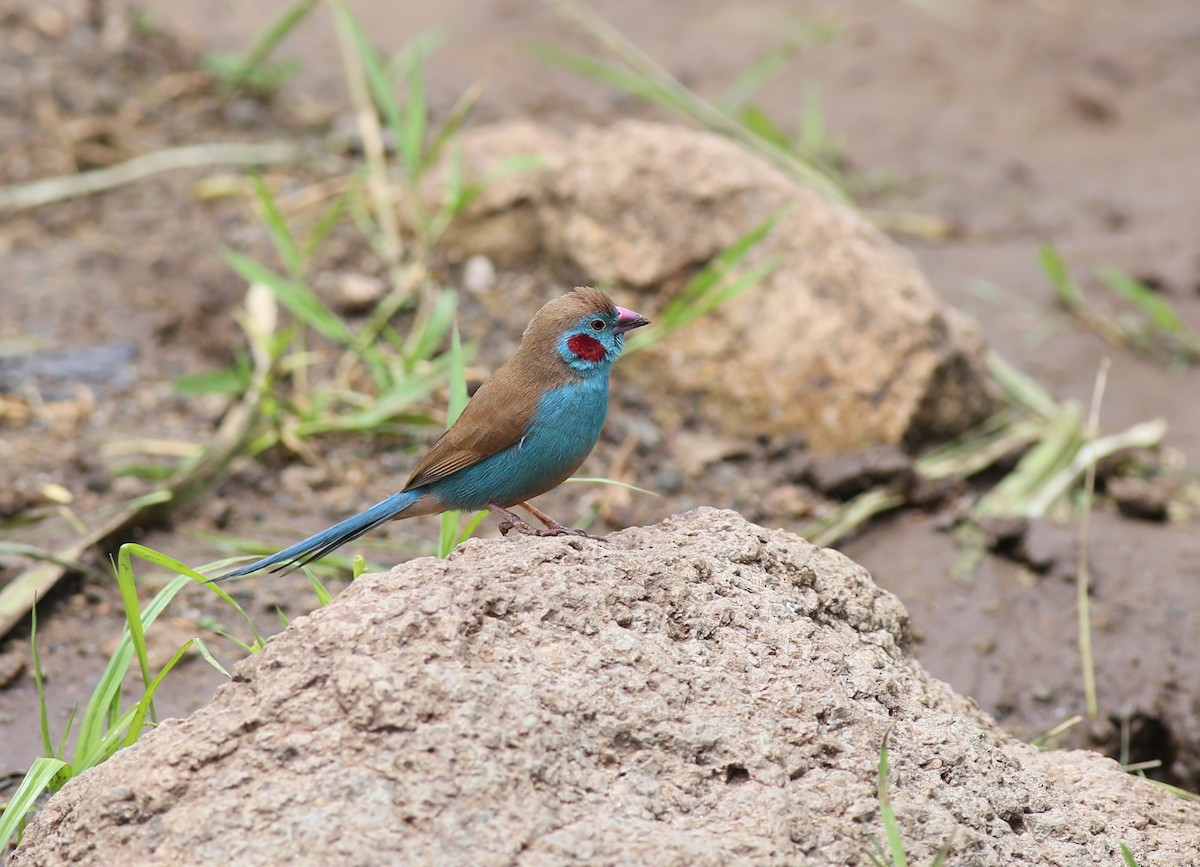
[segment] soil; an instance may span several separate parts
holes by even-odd
[[[1200,376],[1113,347],[1058,313],[1036,256],[1039,243],[1056,243],[1101,307],[1106,297],[1088,269],[1106,261],[1154,284],[1193,328],[1200,328],[1200,253],[1194,230],[1199,210],[1200,21],[1190,0],[1133,5],[1114,0],[946,3],[693,3],[680,7],[619,1],[595,4],[608,19],[687,84],[712,97],[788,33],[820,21],[838,27],[828,44],[805,46],[787,73],[764,88],[760,102],[774,116],[797,118],[804,86],[818,87],[828,124],[853,172],[871,185],[873,207],[940,214],[957,227],[949,239],[903,239],[947,301],[981,320],[990,342],[1058,397],[1087,403],[1102,358],[1114,360],[1100,422],[1106,432],[1159,416],[1168,420],[1167,459],[1185,468],[1200,452],[1200,404],[1191,404]],[[198,200],[194,172],[163,176],[96,197],[0,216],[0,513],[5,538],[52,548],[74,537],[64,510],[86,521],[152,483],[111,473],[131,440],[205,444],[226,404],[179,395],[172,378],[225,366],[243,341],[232,317],[245,290],[218,255],[223,245],[268,258],[270,241],[244,199]],[[241,48],[284,5],[153,1],[134,28],[121,4],[0,5],[0,185],[46,177],[176,145],[208,141],[263,141],[323,134],[322,120],[347,116],[332,25],[322,9],[283,49],[303,62],[300,76],[276,102],[223,98],[197,70],[204,51]],[[1073,530],[1046,523],[1021,529],[1022,556],[989,556],[969,586],[950,579],[955,550],[945,516],[908,510],[839,546],[909,606],[923,664],[1027,739],[1084,710],[1074,633]],[[1185,514],[1165,523],[1140,520],[1103,501],[1095,515],[1091,548],[1101,720],[1069,730],[1062,742],[1097,747],[1128,760],[1162,759],[1164,779],[1200,788],[1200,716],[1193,700],[1200,607],[1200,534]],[[531,117],[563,127],[659,114],[625,97],[538,64],[522,52],[528,40],[581,44],[549,6],[525,0],[490,4],[359,1],[353,6],[377,44],[391,50],[434,23],[451,35],[427,72],[433,110],[444,117],[464,89],[499,65],[475,121]],[[196,565],[229,553],[201,534],[221,531],[270,543],[291,541],[393,491],[422,443],[398,438],[322,440],[311,464],[282,453],[237,464],[231,477],[165,526],[138,540]],[[693,483],[644,449],[629,458],[635,476],[657,480],[666,497],[608,504],[613,523],[645,523],[701,503],[735,508],[760,523],[800,530],[810,520],[778,478],[795,454],[750,443]],[[41,606],[39,631],[54,732],[90,691],[123,619],[111,580],[73,578]],[[22,772],[41,750],[25,630],[0,645],[0,773]],[[236,593],[263,627],[316,605],[304,576],[243,582]],[[199,659],[174,671],[160,694],[160,716],[180,715],[205,703],[221,678]],[[431,526],[416,520],[393,526],[363,549],[381,566],[430,550]],[[162,650],[169,655],[195,625],[228,615],[199,590],[179,598]],[[619,402],[592,466],[611,467],[637,414]],[[602,495],[571,489],[546,497],[547,511],[577,515]],[[501,274],[515,310],[533,309],[530,275]],[[481,341],[479,364],[485,371],[511,351],[514,333]],[[490,333],[479,305],[467,305],[464,328],[477,339]],[[26,561],[3,555],[0,582],[18,573]],[[834,467],[823,474],[852,489],[854,476]],[[234,644],[212,639],[218,657],[239,657]],[[894,472],[892,453],[863,472]]]

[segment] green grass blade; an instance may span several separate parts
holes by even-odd
[[[884,488],[872,488],[841,504],[817,520],[804,527],[800,532],[801,536],[816,545],[823,547],[832,545],[846,535],[864,524],[874,516],[904,505],[904,498],[899,494]]]
[[[328,605],[332,598],[332,594],[316,574],[310,568],[305,568],[305,572],[316,595],[320,606]]]
[[[73,726],[78,710],[78,704],[72,706],[70,711],[61,737],[57,749],[53,752],[53,757],[61,760],[65,754],[67,741],[72,730]]]
[[[1141,867],[1132,852],[1129,846],[1122,841],[1119,845],[1123,860],[1126,867]]]
[[[945,841],[936,854],[930,867],[942,867],[947,862],[952,846],[953,836]]]
[[[661,496],[658,492],[631,484],[608,478],[602,477],[571,477],[565,481],[569,483],[584,483],[603,484],[622,488],[636,492],[653,496]]]
[[[409,335],[405,351],[405,363],[410,369],[419,362],[431,359],[439,346],[453,325],[458,303],[458,293],[451,289],[446,289],[439,294],[429,313],[420,326]]]
[[[85,707],[76,744],[72,766],[77,772],[92,766],[102,759],[102,744],[118,718],[121,685],[132,661],[134,651],[129,629],[125,628],[119,643]],[[153,622],[171,600],[190,580],[184,576],[179,576],[163,588],[145,608],[138,622],[143,631]]]
[[[732,273],[767,236],[787,211],[783,209],[773,214],[738,238],[721,251],[666,304],[655,324],[632,333],[626,340],[625,353],[631,354],[655,343],[668,334],[691,323],[742,293],[780,266],[778,258],[761,263],[744,275],[733,277]]]
[[[405,139],[406,126],[402,111],[382,61],[374,49],[358,21],[343,3],[335,3],[335,10],[344,27],[351,37],[354,51],[365,75],[368,87],[377,109],[381,113],[396,146],[401,147]]]
[[[37,618],[36,604],[31,607],[31,634],[30,639],[36,691],[38,696],[39,706],[39,722],[44,754],[48,757],[55,756],[49,729],[48,714],[44,684],[44,679],[40,661],[40,654],[37,641]],[[1,852],[4,846],[0,845]]]
[[[116,648],[84,709],[72,764],[77,771],[90,767],[102,758],[100,746],[110,734],[119,717],[121,686],[135,652],[130,628],[128,624]],[[183,564],[144,546],[128,542],[120,551],[155,564],[165,566],[180,574],[160,590],[136,619],[143,634],[177,593],[192,580],[207,581],[204,576]],[[207,585],[218,590],[218,585]],[[232,605],[234,600],[225,597]]]
[[[890,733],[890,728],[885,734],[881,745],[877,779],[877,795],[889,851],[894,867],[907,867],[907,859],[897,820],[891,802],[888,784],[889,768],[887,744]]]
[[[670,91],[656,84],[645,77],[616,65],[585,55],[544,44],[537,43],[528,46],[527,51],[535,58],[638,97],[682,113],[690,113],[689,105]]]
[[[263,642],[263,638],[253,621],[238,602],[229,595],[221,584],[211,583],[209,577],[179,561],[153,549],[133,543],[126,543],[132,554],[147,562],[177,573],[176,581],[181,582],[179,590],[190,581],[199,583],[219,597],[224,603],[232,608],[240,615],[255,637],[255,645],[244,645],[232,636],[226,636],[250,652],[256,652]],[[238,558],[233,558],[205,566],[205,569],[222,568],[233,564]],[[170,594],[172,599],[179,589]],[[272,553],[268,550],[261,553]]]
[[[445,559],[455,547],[459,534],[458,530],[461,516],[461,512],[457,510],[449,510],[441,514],[440,520],[437,556],[441,559]]]
[[[271,24],[229,76],[229,86],[233,89],[239,88],[252,78],[273,52],[312,11],[320,0],[299,0]]]
[[[263,221],[286,270],[293,279],[299,280],[303,267],[303,257],[290,230],[276,204],[271,192],[260,174],[254,171],[251,175],[252,185],[262,211]]]
[[[434,134],[425,151],[425,159],[428,164],[436,164],[446,144],[453,139],[472,112],[484,93],[484,83],[480,82],[470,88],[461,95],[451,110],[446,120]]]
[[[300,254],[303,259],[310,258],[336,227],[347,210],[351,197],[359,194],[359,184],[356,177],[350,187],[338,196],[330,206],[320,216],[302,244]]]
[[[147,715],[152,715],[153,699],[157,689],[166,675],[183,657],[188,649],[195,643],[196,639],[188,639],[175,653],[148,685],[142,697],[135,707],[133,716],[125,735],[121,740],[121,747],[127,747],[137,742],[145,726]]]
[[[237,366],[224,369],[184,375],[172,380],[172,388],[181,395],[216,395],[233,396],[243,394],[251,384],[251,372],[248,365],[240,362]]]
[[[5,850],[25,818],[34,807],[37,800],[60,772],[66,767],[66,763],[58,759],[46,757],[36,758],[19,786],[0,816],[0,853]]]
[[[789,42],[777,46],[767,52],[739,75],[718,100],[718,106],[730,113],[735,113],[745,104],[748,99],[768,81],[779,73],[786,64],[795,56],[799,49],[798,42]]]
[[[1025,514],[1032,517],[1046,513],[1055,500],[1067,494],[1072,486],[1088,469],[1089,465],[1097,463],[1120,451],[1132,449],[1150,449],[1159,447],[1168,427],[1164,419],[1158,418],[1137,424],[1124,431],[1098,438],[1093,442],[1081,442],[1065,463],[1059,466],[1032,490],[1026,504]]]
[[[506,176],[543,165],[544,161],[534,155],[519,155],[505,159],[486,173],[484,177],[467,183],[463,181],[462,155],[461,148],[456,148],[447,165],[445,189],[438,212],[430,222],[428,237],[429,243],[436,243],[454,219],[463,214],[491,183]]]
[[[1068,406],[1061,409],[1057,417],[1051,420],[1041,440],[1022,456],[1015,468],[978,501],[972,510],[973,517],[994,516],[1018,516],[1036,517],[1041,512],[1032,504],[1043,502],[1042,493],[1049,481],[1070,464],[1078,449],[1084,444],[1081,415],[1077,407]]]
[[[829,138],[822,99],[818,89],[810,85],[805,88],[800,126],[795,149],[811,159],[823,159],[829,156],[833,150]]]
[[[1043,387],[1026,374],[1011,364],[996,352],[991,351],[986,354],[985,361],[988,372],[1012,399],[1044,419],[1049,421],[1057,417],[1060,411],[1059,405]]]
[[[1039,247],[1039,259],[1043,273],[1047,276],[1057,299],[1063,308],[1073,313],[1079,312],[1084,306],[1084,300],[1078,284],[1073,280],[1059,251],[1053,245],[1045,244]]]
[[[437,242],[456,216],[468,206],[464,203],[474,199],[482,188],[478,185],[469,185],[464,182],[463,155],[461,148],[455,147],[452,151],[445,164],[445,182],[440,205],[435,215],[429,220],[426,232],[427,242],[432,245]]]
[[[456,323],[452,328],[449,370],[449,393],[446,424],[447,430],[453,425],[467,404],[468,399],[465,370],[466,361],[459,330]],[[441,518],[438,547],[438,557],[444,559],[453,549],[459,541],[459,529],[460,511],[452,510],[442,514]]]
[[[1200,803],[1200,794],[1195,793],[1174,785],[1159,780],[1151,779],[1145,780],[1155,787],[1172,794],[1175,796],[1193,803]]]
[[[1170,334],[1178,334],[1186,331],[1186,326],[1174,308],[1154,290],[1143,282],[1111,266],[1103,265],[1096,269],[1097,276],[1116,293],[1126,299],[1145,315],[1157,330]]]
[[[480,525],[491,513],[489,510],[480,510],[473,515],[467,522],[455,543],[455,546],[468,539],[473,535]]]
[[[422,41],[418,40],[411,48],[407,72],[408,86],[408,100],[405,112],[403,138],[397,142],[404,161],[407,175],[411,182],[419,181],[424,169],[424,146],[426,129],[428,122],[428,109],[424,86],[424,50]]]
[[[263,284],[299,320],[330,340],[349,346],[356,344],[355,336],[343,320],[327,307],[315,292],[305,284],[285,278],[245,255],[227,249],[222,252],[223,259],[249,284]]]
[[[192,639],[198,651],[210,666],[220,673],[227,679],[232,679],[232,675],[213,655],[205,642],[198,637]]]
[[[445,363],[435,363],[430,369],[404,378],[398,381],[372,404],[360,411],[337,416],[330,416],[302,422],[296,428],[296,435],[302,438],[318,434],[339,431],[372,431],[378,429],[391,419],[403,414],[440,384],[445,375]]]
[[[748,105],[741,108],[738,112],[737,117],[740,123],[753,133],[778,148],[785,150],[790,150],[793,144],[789,135],[768,115],[761,109],[753,105]]]
[[[127,709],[124,713],[114,717],[105,733],[98,743],[96,753],[89,768],[102,763],[115,754],[119,747],[123,734],[131,723],[136,711],[136,705]],[[86,768],[73,768],[73,772],[77,773]]]
[[[705,315],[731,301],[750,288],[758,284],[779,268],[783,263],[782,257],[776,256],[761,263],[735,279],[727,282],[720,286],[703,300],[699,306],[701,315]]]
[[[547,0],[606,51],[618,58],[632,72],[612,76],[612,85],[670,107],[713,131],[733,139],[755,154],[836,202],[849,203],[849,197],[839,180],[802,155],[762,138],[725,112],[687,88],[581,0]],[[588,60],[572,65],[568,57],[564,67],[583,73]],[[541,51],[542,58],[555,63],[553,52]],[[596,75],[605,75],[605,67],[596,67]],[[622,84],[622,79],[631,74],[635,80]]]
[[[1077,714],[1031,740],[1030,744],[1041,749],[1050,749],[1046,745],[1051,743],[1066,731],[1084,720],[1084,716]]]
[[[152,678],[150,671],[144,631],[142,625],[141,611],[130,559],[130,548],[124,544],[119,551],[116,572],[117,581],[124,608],[130,638],[140,666],[144,685],[148,686]]]

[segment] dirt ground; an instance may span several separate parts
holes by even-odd
[[[952,238],[931,243],[904,239],[946,300],[982,321],[990,342],[1060,398],[1087,402],[1102,358],[1114,360],[1100,425],[1111,432],[1159,415],[1168,421],[1167,456],[1186,473],[1200,454],[1200,372],[1173,370],[1111,346],[1056,313],[1036,248],[1053,241],[1081,275],[1104,261],[1153,283],[1193,327],[1200,327],[1199,177],[1200,15],[1189,0],[1131,6],[1118,0],[932,2],[596,3],[608,19],[692,88],[713,96],[790,31],[820,21],[838,26],[831,42],[809,47],[761,96],[775,116],[797,118],[805,84],[819,88],[829,127],[854,171],[876,189],[872,205],[942,215],[958,227]],[[217,255],[221,246],[266,253],[268,240],[243,203],[195,199],[190,174],[168,176],[89,199],[0,217],[0,525],[5,537],[50,547],[70,538],[51,484],[71,492],[70,511],[87,521],[107,506],[148,489],[149,482],[110,474],[122,443],[144,439],[205,443],[225,403],[177,395],[170,378],[224,365],[242,338],[231,317],[245,289]],[[128,29],[123,5],[92,3],[107,23],[92,31],[82,2],[29,6],[5,0],[0,11],[0,185],[63,173],[168,146],[205,141],[259,141],[320,134],[320,119],[347,115],[332,25],[322,9],[284,49],[303,69],[278,106],[220,98],[193,72],[203,51],[241,48],[286,3],[145,3],[150,35]],[[951,581],[954,544],[939,516],[909,510],[839,546],[903,599],[915,621],[923,663],[1022,737],[1033,737],[1084,709],[1074,633],[1071,530],[1044,523],[1031,528],[1025,542],[1042,550],[1040,574],[1011,559],[989,557],[971,586]],[[1071,729],[1064,741],[1117,752],[1125,734],[1129,761],[1161,759],[1166,780],[1200,787],[1200,703],[1193,697],[1200,610],[1200,539],[1193,520],[1159,524],[1129,519],[1103,504],[1096,516],[1091,554],[1101,722]],[[658,114],[625,97],[538,64],[522,52],[528,40],[579,44],[552,9],[533,0],[434,3],[358,1],[352,5],[377,44],[391,50],[435,23],[450,35],[427,74],[432,106],[444,115],[465,88],[496,67],[476,121],[530,117],[562,126]],[[319,463],[247,462],[168,527],[146,534],[146,544],[197,565],[225,554],[201,533],[228,532],[274,542],[293,540],[393,491],[420,444],[346,439],[322,443]],[[92,687],[121,622],[115,586],[87,577],[68,584],[43,607],[41,637],[55,731]],[[807,521],[772,511],[778,469],[766,455],[710,468],[708,478],[653,501],[632,501],[618,517],[641,523],[702,503],[737,508],[755,521],[799,530]],[[26,631],[0,645],[0,775],[23,771],[40,749]],[[316,604],[302,575],[240,584],[237,592],[264,626]],[[183,714],[206,702],[219,676],[197,659],[176,670],[160,697],[163,715]],[[392,527],[367,549],[379,566],[431,550],[432,526],[416,520]],[[182,597],[161,643],[167,655],[205,618],[226,616],[198,593]],[[510,350],[513,335],[482,342],[480,364],[489,368]],[[621,441],[612,433],[598,447],[593,466],[610,467]],[[664,475],[651,453],[638,453],[632,466],[645,478]],[[561,514],[580,509],[574,489],[545,498]],[[0,581],[15,575],[23,561],[5,556]],[[213,640],[222,659],[237,658],[236,647]],[[618,404],[610,428],[632,423]]]

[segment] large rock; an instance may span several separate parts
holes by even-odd
[[[490,184],[447,240],[459,254],[482,253],[510,262],[544,257],[571,265],[580,280],[620,286],[624,291],[650,296],[635,303],[653,317],[692,273],[773,214],[783,214],[771,234],[750,254],[748,267],[771,260],[777,266],[760,283],[698,324],[672,335],[630,366],[655,383],[713,428],[728,436],[805,434],[814,448],[841,452],[879,443],[916,444],[958,434],[985,416],[993,407],[983,363],[984,345],[976,324],[942,304],[908,253],[850,209],[832,203],[723,137],[676,126],[626,120],[607,128],[585,128],[570,138],[528,123],[481,128],[462,137],[472,174],[484,177],[520,154],[537,154],[539,169],[506,175]]]
[[[1088,753],[1043,753],[1004,734],[972,704],[927,676],[910,655],[904,608],[849,559],[779,531],[763,530],[733,513],[706,509],[615,535],[609,545],[576,539],[470,541],[446,561],[420,559],[381,575],[364,576],[333,602],[272,639],[261,653],[241,663],[210,705],[184,720],[169,720],[105,764],[71,781],[34,819],[11,865],[336,864],[540,865],[559,864],[867,864],[870,835],[882,836],[875,770],[884,733],[890,730],[891,793],[911,863],[925,864],[950,839],[953,865],[1119,863],[1118,843],[1129,844],[1145,866],[1200,863],[1200,810]]]

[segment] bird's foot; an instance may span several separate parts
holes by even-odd
[[[581,537],[603,542],[608,540],[604,537],[590,534],[585,531],[567,526],[555,521],[527,504],[522,504],[547,525],[545,530],[535,527],[507,508],[492,505],[490,508],[505,515],[504,519],[499,526],[500,531],[504,536],[510,531],[516,529],[520,534],[542,537],[552,537],[569,535]]]

